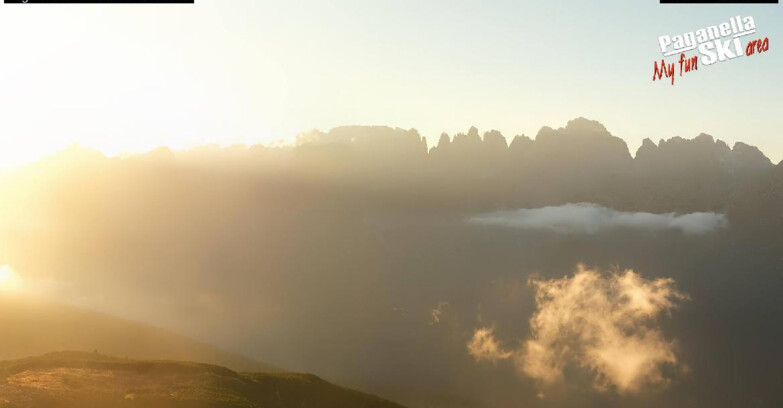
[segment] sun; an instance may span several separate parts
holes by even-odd
[[[4,265],[0,266],[0,283],[6,282],[7,281],[11,279],[11,275],[12,273],[9,266],[7,265]]]
[[[0,292],[13,292],[17,291],[21,289],[22,283],[21,279],[17,273],[8,265],[0,265]]]

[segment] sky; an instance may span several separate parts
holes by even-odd
[[[473,124],[483,131],[497,129],[509,138],[521,133],[533,137],[542,126],[563,127],[568,120],[581,116],[601,121],[611,133],[627,140],[633,154],[644,138],[694,137],[703,131],[731,144],[739,140],[760,147],[775,163],[783,159],[780,77],[783,60],[776,41],[783,37],[783,13],[779,5],[660,5],[657,0],[497,2],[435,1],[313,1],[281,2],[242,0],[223,1],[197,0],[195,5],[0,5],[0,167],[28,162],[74,143],[101,150],[108,155],[145,152],[163,144],[179,150],[203,144],[274,143],[291,140],[298,132],[357,124],[415,128],[433,144],[441,133],[465,132]],[[717,24],[737,15],[755,17],[758,35],[770,37],[769,52],[702,67],[697,72],[676,78],[675,85],[652,80],[653,62],[661,59],[657,37],[684,33]]]

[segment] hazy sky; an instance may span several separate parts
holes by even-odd
[[[614,134],[628,140],[633,152],[643,138],[693,137],[704,131],[730,143],[741,140],[758,146],[776,162],[783,159],[781,100],[783,89],[779,76],[783,63],[777,42],[783,38],[783,13],[778,5],[659,5],[657,0],[464,2],[460,1],[323,1],[273,2],[242,0],[221,1],[199,0],[194,5],[0,5],[0,56],[0,166],[23,162],[76,142],[113,154],[147,151],[162,144],[180,148],[206,143],[265,143],[292,136],[303,130],[351,124],[380,124],[417,129],[432,142],[443,130],[451,134],[475,125],[482,131],[494,128],[510,137],[521,132],[533,137],[541,126],[563,127],[568,119],[583,116],[601,121]],[[702,67],[699,72],[677,79],[674,86],[652,80],[652,62],[661,58],[657,36],[678,34],[721,23],[736,15],[753,15],[760,35],[770,37],[770,52]]]

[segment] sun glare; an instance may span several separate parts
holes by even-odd
[[[10,266],[6,265],[0,265],[0,292],[15,292],[20,290],[22,286],[22,282],[19,276]]]

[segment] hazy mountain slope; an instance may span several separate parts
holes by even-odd
[[[781,238],[780,229],[783,225],[783,161],[772,170],[753,182],[746,184],[733,202],[729,212],[731,219],[746,232],[762,237],[773,238],[780,242]]]
[[[0,361],[64,349],[101,352],[124,357],[152,359],[176,359],[223,365],[233,369],[251,371],[275,371],[272,367],[242,356],[223,351],[217,348],[159,328],[98,313],[40,301],[4,297],[0,292],[0,327],[2,331],[0,338]]]
[[[691,140],[676,137],[660,141],[657,145],[647,138],[638,150],[635,159],[635,183],[637,187],[634,195],[638,205],[665,211],[725,210],[727,204],[744,185],[759,179],[773,168],[771,161],[757,148],[738,142],[731,149],[726,143],[707,134],[702,134]]]
[[[55,407],[66,408],[103,406],[146,407],[331,407],[395,408],[401,406],[380,398],[331,384],[314,375],[290,373],[239,373],[219,366],[187,362],[130,360],[109,357],[96,353],[61,352],[0,363],[0,407]]]

